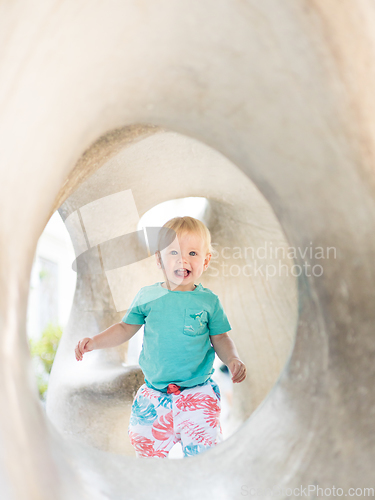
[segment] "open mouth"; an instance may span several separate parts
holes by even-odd
[[[176,276],[181,277],[186,277],[192,272],[186,269],[182,268],[180,269],[174,271],[174,272]]]

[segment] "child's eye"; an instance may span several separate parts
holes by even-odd
[[[173,250],[171,252],[172,256],[173,255],[177,254],[177,251]]]
[[[191,254],[195,254],[196,256],[196,252],[195,251],[191,251],[190,254],[191,256]]]

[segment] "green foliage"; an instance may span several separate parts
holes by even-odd
[[[37,382],[39,393],[40,398],[44,401],[45,401],[47,391],[48,387],[48,382],[42,375],[38,374],[37,377]]]
[[[42,280],[45,279],[49,274],[47,270],[43,269],[39,271],[39,277],[40,281],[44,281]]]
[[[31,355],[39,361],[43,368],[43,372],[37,375],[38,387],[41,398],[44,399],[48,386],[48,378],[51,371],[55,356],[62,334],[62,330],[60,326],[49,323],[43,331],[40,339],[36,341],[32,339],[29,339]]]

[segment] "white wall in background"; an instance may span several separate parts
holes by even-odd
[[[71,267],[75,257],[69,235],[59,214],[56,211],[47,224],[38,242],[31,274],[27,319],[27,336],[38,339],[47,323],[51,321],[64,327],[69,319],[76,283],[76,274]]]

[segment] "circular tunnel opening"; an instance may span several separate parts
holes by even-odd
[[[92,164],[94,153],[103,159],[95,168],[80,184],[60,206],[59,211],[71,236],[77,257],[88,250],[98,251],[98,263],[105,261],[104,245],[109,241],[137,231],[149,221],[152,214],[157,214],[154,225],[159,225],[176,215],[191,215],[201,219],[210,229],[214,251],[208,270],[201,277],[202,285],[212,290],[219,296],[232,326],[230,334],[247,369],[247,377],[242,383],[231,386],[228,392],[231,403],[223,439],[229,438],[251,415],[266,397],[280,375],[292,350],[298,313],[296,276],[292,274],[293,259],[288,256],[288,243],[274,212],[257,188],[241,170],[220,153],[194,139],[173,132],[157,129],[134,142],[125,142],[122,135],[115,148],[110,141],[100,141],[103,148],[112,148],[111,153],[105,154],[96,147],[78,163],[82,172]],[[86,354],[83,362],[78,365],[72,354],[77,341],[82,337],[96,335],[121,319],[138,290],[143,286],[161,280],[152,256],[122,267],[93,275],[77,275],[77,285],[71,317],[62,338],[51,375],[46,413],[60,432],[76,436],[77,440],[105,451],[134,456],[134,451],[128,442],[127,429],[133,397],[143,381],[142,373],[135,362],[137,347],[131,343]],[[195,201],[195,213],[186,207]]]

